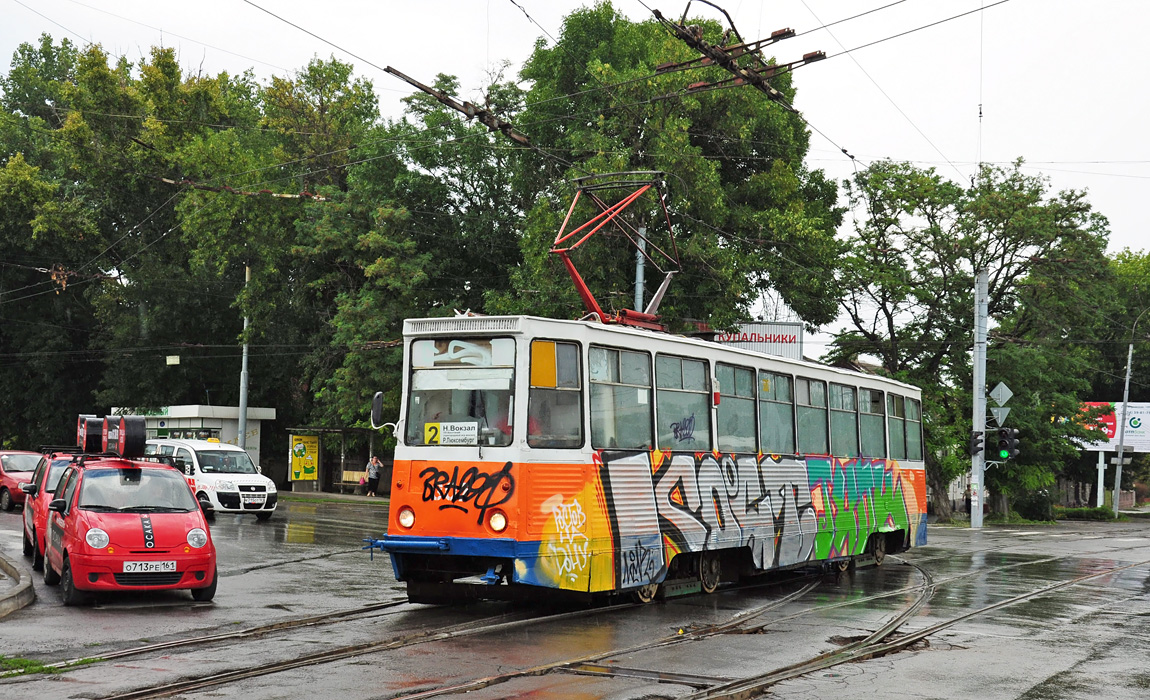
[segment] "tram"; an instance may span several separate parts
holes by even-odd
[[[412,602],[441,602],[477,598],[631,595],[641,601],[697,591],[712,592],[722,583],[771,570],[817,565],[843,567],[926,543],[926,498],[920,389],[891,379],[734,348],[705,340],[586,319],[562,320],[524,316],[462,316],[404,321],[404,373],[387,534],[368,544],[387,553]],[[379,424],[382,399],[377,394],[372,423]]]

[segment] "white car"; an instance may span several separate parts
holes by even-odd
[[[212,440],[169,439],[160,438],[147,440],[145,455],[171,456],[174,466],[183,471],[198,500],[209,505],[213,512],[255,514],[258,520],[263,521],[271,517],[277,506],[277,490],[273,481],[262,475],[245,450],[237,446]]]

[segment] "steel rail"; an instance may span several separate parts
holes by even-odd
[[[745,700],[763,694],[770,686],[820,670],[846,663],[864,660],[903,649],[912,645],[931,635],[974,617],[1022,602],[1028,601],[1058,590],[1121,571],[1150,564],[1150,559],[1111,568],[1053,584],[997,602],[927,627],[904,636],[896,640],[884,643],[883,640],[898,628],[884,625],[885,634],[881,635],[877,632],[858,645],[815,657],[810,660],[716,687],[684,697],[684,700]]]

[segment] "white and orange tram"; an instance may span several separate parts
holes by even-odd
[[[524,593],[634,594],[639,600],[697,590],[709,591],[742,575],[821,562],[845,566],[858,556],[881,557],[926,542],[926,506],[920,389],[890,379],[738,349],[703,340],[617,325],[521,316],[408,319],[404,327],[404,375],[387,534],[370,544],[390,554],[397,579],[406,582],[411,600],[437,602],[463,597],[505,598]],[[372,419],[378,425],[380,401],[377,396]]]

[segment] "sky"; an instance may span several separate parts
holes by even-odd
[[[979,161],[1005,164],[1022,157],[1027,172],[1046,174],[1053,190],[1087,190],[1092,206],[1110,220],[1110,251],[1147,249],[1143,207],[1150,181],[1150,141],[1144,136],[1150,93],[1136,77],[1147,64],[1150,4],[1133,0],[751,0],[713,0],[729,12],[744,39],[768,36],[774,29],[791,28],[801,35],[771,47],[780,63],[794,60],[811,51],[824,50],[829,58],[795,71],[796,106],[815,129],[807,162],[840,182],[865,164],[884,157],[935,167],[941,175],[967,184]],[[313,57],[335,57],[354,64],[358,75],[373,81],[384,117],[399,118],[408,85],[374,67],[392,66],[427,84],[440,72],[459,76],[464,99],[478,99],[489,75],[507,61],[513,76],[538,39],[550,42],[559,35],[564,15],[586,3],[563,0],[442,0],[396,1],[200,0],[192,4],[133,0],[0,0],[0,71],[21,42],[35,42],[41,33],[102,45],[107,52],[138,62],[155,45],[174,47],[187,72],[253,71],[261,82],[302,69]],[[615,8],[634,21],[650,18],[649,6],[677,19],[684,11],[686,0],[614,0]],[[717,10],[695,1],[690,15],[721,19]],[[817,29],[870,10],[870,14]]]

